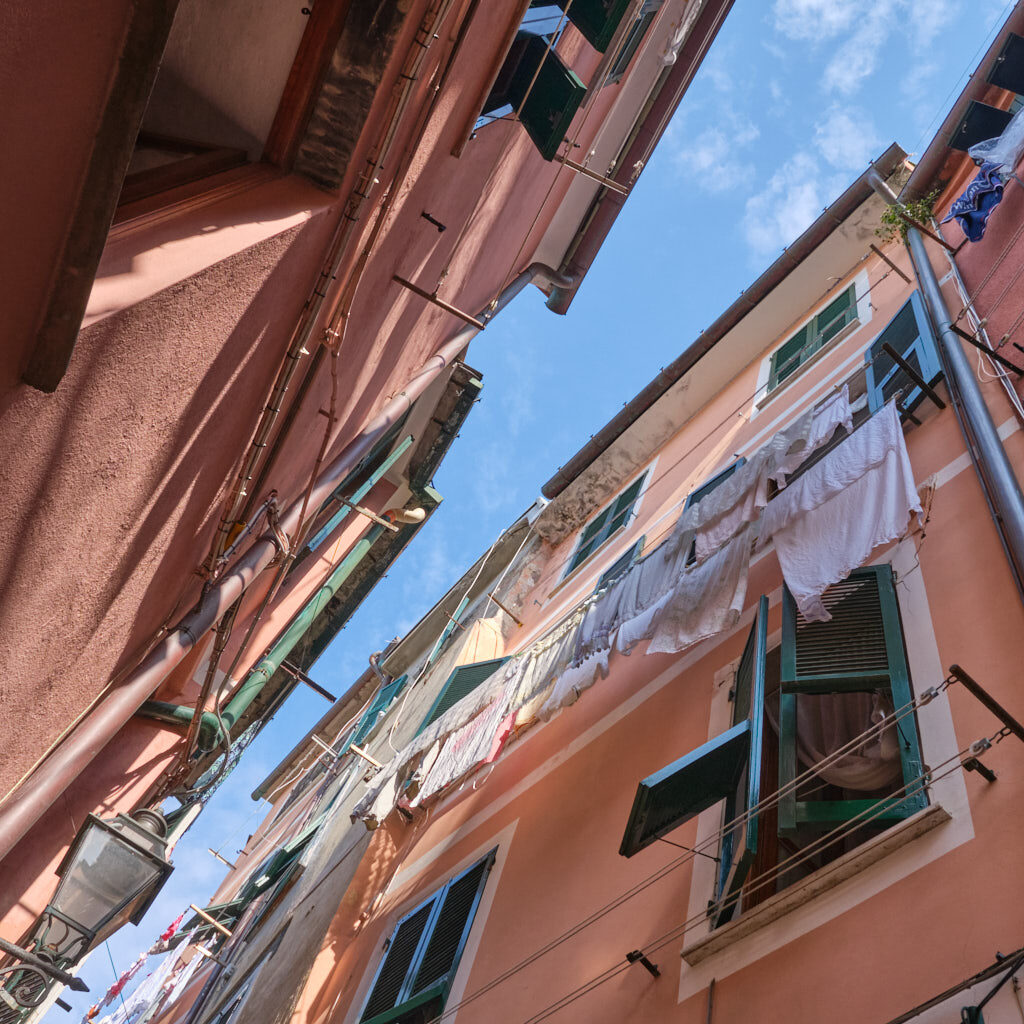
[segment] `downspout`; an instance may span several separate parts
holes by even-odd
[[[167,634],[117,688],[109,692],[18,789],[0,805],[0,861],[5,857],[58,797],[127,722],[199,640],[220,619],[260,573],[280,554],[278,538],[270,531],[262,535],[200,599],[196,607]],[[371,449],[375,443],[464,351],[479,329],[467,324],[418,370],[403,391],[393,397],[370,423],[324,469],[309,496],[310,507],[318,507]],[[531,282],[542,280],[558,287],[570,287],[572,281],[544,264],[534,263],[524,270],[476,317],[486,324]],[[280,517],[279,529],[285,533],[295,530],[303,503],[300,497]]]
[[[922,235],[915,227],[908,225],[906,240],[916,279],[937,336],[939,354],[956,414],[1020,596],[1024,602],[1024,497],[961,343],[953,329],[937,277],[929,259]],[[867,176],[874,190],[890,205],[899,205],[897,197],[873,167]]]

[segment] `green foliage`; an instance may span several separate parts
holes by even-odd
[[[881,217],[881,224],[876,230],[876,235],[886,242],[893,241],[898,235],[902,241],[906,242],[907,230],[907,222],[899,215],[899,211],[922,224],[927,224],[931,218],[934,206],[940,191],[937,189],[920,199],[911,201],[900,206],[887,206]]]

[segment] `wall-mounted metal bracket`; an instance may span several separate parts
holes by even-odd
[[[639,962],[653,977],[660,977],[660,971],[657,965],[651,962],[641,950],[634,950],[626,954],[626,960],[631,964]]]
[[[414,293],[480,330],[484,329],[487,324],[441,299],[437,295],[419,287],[398,275],[394,275],[393,280]]]

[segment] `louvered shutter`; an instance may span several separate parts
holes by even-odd
[[[600,590],[614,581],[629,569],[642,552],[645,539],[643,535],[599,577],[595,590]]]
[[[761,595],[756,616],[737,669],[734,684],[734,723],[749,723],[750,741],[747,769],[734,791],[726,800],[724,819],[726,824],[744,815],[760,802],[762,749],[767,651],[767,630],[768,598]],[[747,820],[736,825],[723,836],[716,903],[710,915],[712,927],[717,927],[734,917],[741,891],[757,852],[759,825],[759,813],[753,812]]]
[[[568,18],[593,47],[601,53],[605,52],[632,0],[572,0],[568,10]],[[564,10],[569,4],[570,0],[556,0],[557,5]]]
[[[745,457],[739,457],[731,465],[698,487],[688,495],[684,503],[684,511],[697,503],[723,483],[740,467],[747,461]],[[696,544],[695,539],[691,544],[686,564],[693,564],[696,560]]]
[[[894,708],[901,708],[912,699],[892,570],[888,564],[862,567],[828,589],[821,599],[832,617],[828,622],[808,622],[800,613],[788,588],[784,588],[781,666],[779,784],[783,791],[798,775],[796,747],[797,700],[799,696],[855,692],[879,692],[891,695]],[[779,833],[789,834],[805,825],[826,824],[848,820],[874,803],[871,799],[798,801],[798,791],[790,787],[779,803]],[[921,775],[922,765],[914,717],[906,716],[898,725],[903,777],[907,783]],[[882,823],[903,819],[926,805],[926,797],[923,793],[893,802],[890,808],[871,822]]]
[[[898,364],[884,351],[883,346],[887,343],[906,360],[926,383],[933,387],[943,374],[934,337],[928,317],[919,293],[915,292],[865,353],[867,389],[872,412],[878,411],[898,391],[902,392],[900,407],[905,411],[911,412],[924,397],[924,393]]]
[[[449,709],[488,679],[507,659],[500,658],[457,667],[451,674],[433,706],[418,730],[417,735],[439,718]]]
[[[586,88],[578,76],[564,64],[544,36],[528,34],[524,45],[521,34],[516,44],[525,48],[510,82],[507,95],[508,101],[515,109],[520,110],[520,121],[545,160],[553,159],[567,133],[573,118],[586,92]]]
[[[685,756],[643,780],[638,787],[619,852],[622,856],[630,857],[723,799],[727,801],[727,821],[757,801],[760,787],[760,758],[764,696],[767,598],[762,597],[756,619],[744,651],[737,674],[737,694],[742,690],[745,696],[741,698],[747,717],[735,717],[731,728]],[[720,881],[722,891],[729,884],[741,885],[756,849],[757,821],[753,818],[734,834],[730,849],[736,856],[729,861],[728,877]],[[751,849],[745,867],[739,865],[747,845]],[[740,811],[730,813],[728,807],[739,806]]]
[[[771,360],[771,366],[768,387],[769,392],[799,367],[802,353],[808,342],[811,326],[807,324],[798,331],[773,353]]]
[[[398,925],[391,939],[360,1020],[367,1021],[399,1004],[407,987],[407,978],[422,937],[437,901],[437,896],[415,911]]]
[[[415,996],[440,983],[449,984],[465,944],[482,891],[484,882],[493,861],[492,855],[452,881],[445,889],[441,906],[417,971],[411,994]]]
[[[365,738],[377,723],[381,715],[386,711],[401,692],[407,681],[407,676],[403,675],[382,687],[377,696],[362,717],[354,732],[344,746],[342,753],[354,744],[359,746]]]
[[[854,287],[850,286],[841,293],[815,317],[815,332],[817,336],[810,351],[815,351],[825,345],[853,320],[856,314],[854,295]]]

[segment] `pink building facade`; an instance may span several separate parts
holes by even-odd
[[[516,1],[482,4],[443,0],[364,5],[332,0],[307,8],[183,0],[179,3],[35,7],[19,21],[4,63],[7,177],[2,476],[11,504],[0,587],[5,735],[0,765],[0,933],[9,942],[36,944],[62,860],[86,820],[158,805],[171,812],[171,847],[202,804],[186,792],[243,745],[298,684],[337,630],[442,499],[428,483],[482,386],[465,355],[470,339],[524,287],[537,284],[554,311],[564,313],[730,4],[576,4],[576,14]]]

